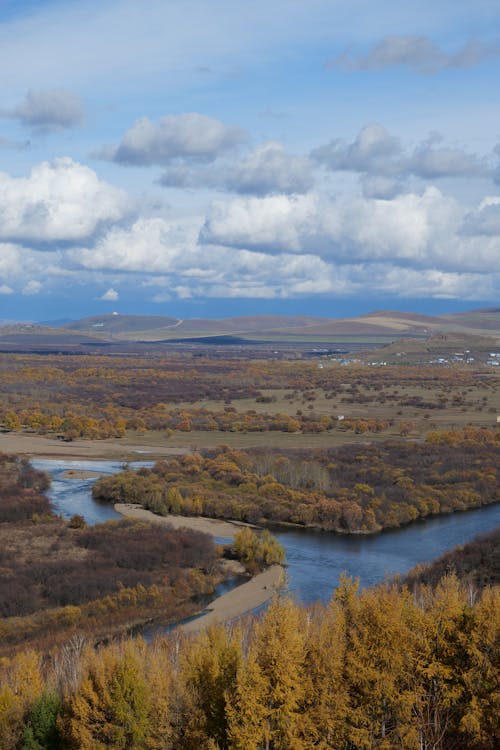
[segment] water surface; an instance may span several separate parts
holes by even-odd
[[[289,589],[300,601],[307,603],[320,599],[327,601],[338,583],[339,576],[343,571],[359,579],[362,587],[379,583],[388,575],[406,572],[420,562],[430,561],[459,544],[464,544],[478,534],[488,532],[500,524],[500,504],[434,518],[373,536],[340,536],[332,534],[302,531],[280,531],[275,535],[286,549]],[[111,505],[94,501],[90,492],[96,477],[86,479],[65,477],[63,473],[71,469],[108,474],[115,473],[123,468],[122,462],[43,459],[30,461],[35,468],[49,472],[53,481],[48,493],[57,512],[67,518],[80,513],[91,524],[121,517]],[[130,467],[151,466],[151,462],[133,462]]]

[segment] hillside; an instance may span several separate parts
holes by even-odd
[[[390,311],[378,311],[362,316],[341,319],[306,316],[257,315],[214,319],[195,318],[185,320],[167,316],[108,314],[52,325],[12,323],[0,325],[0,351],[43,350],[86,350],[105,346],[122,347],[188,343],[197,346],[201,344],[221,344],[294,347],[303,348],[318,346],[349,351],[362,347],[389,346],[403,338],[409,342],[404,345],[405,350],[426,351],[425,341],[448,337],[450,345],[454,336],[459,338],[451,347],[463,346],[473,348],[467,337],[487,337],[483,343],[486,349],[500,347],[500,308],[487,308],[461,313],[438,316]]]

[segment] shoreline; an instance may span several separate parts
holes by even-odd
[[[243,583],[213,600],[205,609],[186,622],[179,621],[174,627],[187,634],[197,633],[213,624],[220,623],[228,623],[260,607],[272,598],[285,579],[285,567],[275,564]],[[170,515],[160,517],[136,504],[118,503],[113,506],[117,512],[126,517],[138,519],[163,525],[170,525],[176,528],[186,528],[207,533],[214,537],[233,538],[239,526],[246,525],[203,517],[190,517]],[[235,572],[241,572],[241,565],[232,561],[227,561],[227,567]]]
[[[140,442],[140,439],[132,441],[115,438],[99,440],[79,439],[68,442],[43,435],[14,432],[0,433],[0,453],[15,454],[26,457],[54,459],[106,460],[117,461],[159,460],[163,457],[185,455],[192,452],[191,448],[181,446],[149,445]]]
[[[129,503],[117,503],[112,507],[120,514],[128,518],[143,520],[162,525],[169,525],[176,529],[185,528],[206,533],[214,537],[220,537],[229,539],[233,539],[238,530],[244,527],[259,528],[250,524],[221,520],[200,516],[188,516],[174,515],[170,514],[163,516],[158,515],[148,510],[137,504]]]
[[[179,622],[176,628],[181,630],[185,634],[195,634],[214,624],[229,623],[247,614],[261,606],[271,599],[285,580],[285,570],[283,566],[275,564],[253,577],[247,582],[240,585],[212,601],[199,615],[185,623]]]

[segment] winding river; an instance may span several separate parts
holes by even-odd
[[[288,587],[298,600],[307,603],[320,599],[328,600],[338,582],[339,575],[344,571],[355,577],[359,577],[361,586],[370,586],[395,573],[405,573],[417,563],[434,559],[455,546],[471,540],[476,534],[488,532],[500,523],[500,504],[435,518],[373,536],[344,536],[304,531],[279,531],[275,534],[286,550],[287,561]],[[112,474],[123,468],[120,462],[34,459],[30,462],[35,468],[46,471],[53,477],[49,494],[56,511],[65,517],[80,513],[89,524],[122,517],[109,505],[96,502],[91,497],[91,487],[96,478],[69,477],[68,471],[94,472],[100,474]],[[150,466],[149,462],[135,462],[131,467]]]

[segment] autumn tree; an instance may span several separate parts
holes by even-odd
[[[256,624],[246,663],[239,673],[234,694],[229,701],[228,706],[230,749],[235,750],[306,750],[307,746],[301,736],[301,710],[305,695],[305,639],[302,618],[299,608],[288,599],[280,600],[275,598],[260,622]]]

